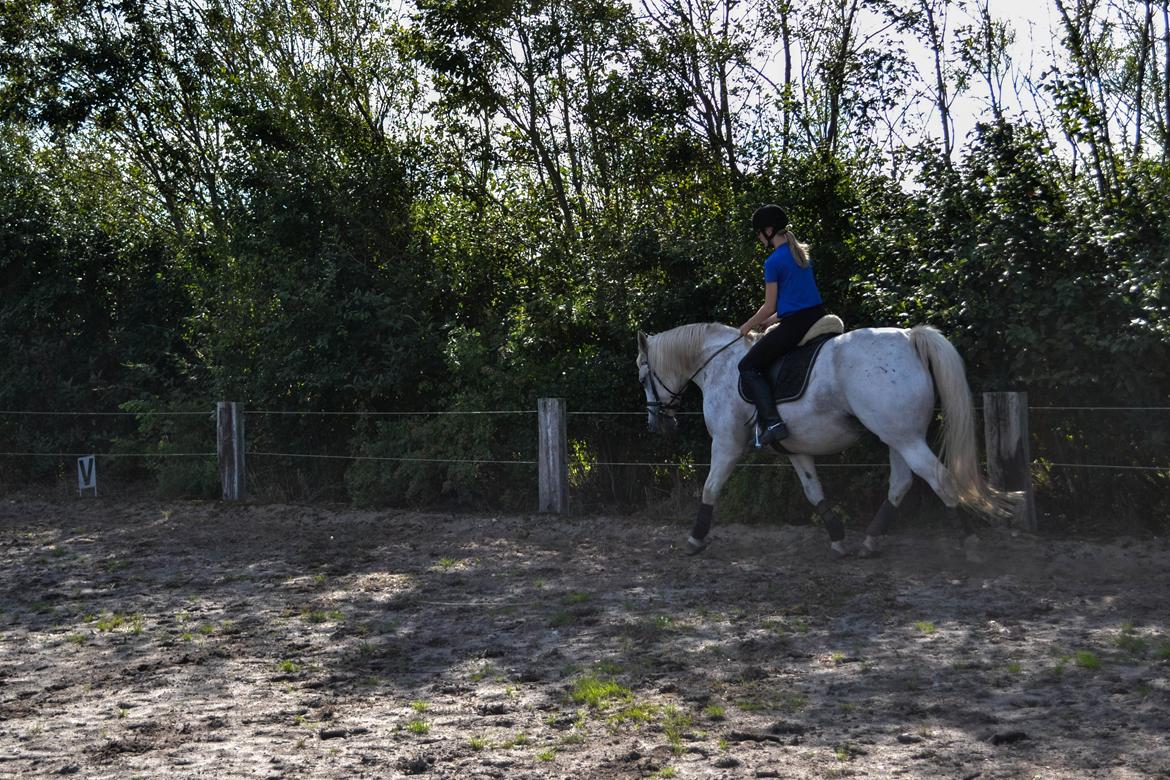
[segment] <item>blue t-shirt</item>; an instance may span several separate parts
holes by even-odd
[[[815,283],[810,262],[808,267],[802,267],[796,263],[789,245],[785,243],[776,248],[766,259],[764,267],[765,283],[777,282],[777,313],[780,317],[823,303]]]

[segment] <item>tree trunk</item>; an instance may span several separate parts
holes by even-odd
[[[1164,34],[1163,38],[1164,56],[1164,70],[1163,93],[1165,109],[1163,119],[1163,160],[1170,160],[1170,0],[1164,0],[1163,7]]]
[[[979,7],[983,36],[985,67],[984,76],[987,82],[993,115],[997,125],[1003,123],[1002,100],[1002,94],[997,94],[997,55],[1003,53],[996,48],[997,44],[994,24],[989,8],[990,0],[984,0]],[[1002,81],[999,86],[1002,93]]]
[[[829,109],[828,127],[825,135],[822,156],[825,161],[832,159],[835,154],[839,130],[840,113],[848,61],[851,54],[854,21],[858,7],[858,0],[849,0],[848,5],[842,9],[844,13],[840,35],[833,53],[833,59],[829,65],[828,72]]]
[[[943,68],[945,54],[943,36],[935,16],[935,10],[932,0],[919,0],[926,19],[926,29],[930,42],[934,64],[936,83],[935,89],[936,104],[938,108],[943,138],[942,154],[946,165],[950,167],[953,142],[951,137],[948,92]]]
[[[1087,115],[1081,117],[1089,127],[1083,139],[1088,143],[1099,194],[1103,197],[1109,196],[1112,190],[1111,183],[1106,171],[1106,155],[1112,155],[1107,143],[1107,116],[1100,100],[1100,89],[1101,75],[1089,50],[1090,45],[1088,25],[1092,15],[1092,6],[1087,9],[1077,0],[1076,19],[1071,17],[1063,0],[1054,0],[1065,28],[1065,45],[1073,59],[1078,83],[1083,94],[1090,104]]]
[[[791,33],[789,18],[791,7],[790,3],[784,2],[779,9],[784,65],[784,76],[782,101],[782,132],[781,145],[782,157],[787,158],[790,140],[793,103]]]

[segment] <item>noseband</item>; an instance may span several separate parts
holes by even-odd
[[[652,414],[662,414],[673,419],[681,404],[681,391],[677,393],[671,390],[657,375],[650,365],[649,357],[647,355],[647,366],[648,372],[647,377],[654,400],[647,402],[647,409]],[[657,385],[662,385],[663,389],[671,395],[670,399],[664,403],[660,398]],[[685,390],[690,380],[681,389]]]
[[[681,404],[681,395],[698,374],[717,356],[737,342],[742,336],[737,336],[717,350],[703,362],[698,369],[694,371],[677,392],[671,390],[661,379],[652,368],[648,352],[646,355],[647,377],[654,400],[646,403],[648,411],[652,414],[660,414],[673,419]],[[658,384],[670,395],[670,399],[664,403],[661,399],[658,390]]]

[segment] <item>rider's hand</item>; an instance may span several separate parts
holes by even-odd
[[[742,325],[739,330],[741,336],[747,336],[753,329],[753,325],[750,320]]]

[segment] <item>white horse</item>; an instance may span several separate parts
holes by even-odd
[[[1018,496],[991,488],[980,473],[976,450],[973,407],[963,363],[953,345],[934,327],[920,326],[909,329],[869,328],[849,331],[823,344],[802,397],[778,407],[791,433],[781,443],[798,475],[808,500],[817,508],[828,531],[834,556],[846,555],[844,523],[825,499],[814,465],[814,456],[841,452],[869,430],[889,447],[890,474],[887,498],[868,527],[861,554],[873,554],[916,474],[927,482],[952,514],[961,505],[987,516],[1008,516]],[[654,335],[638,334],[637,364],[649,411],[648,424],[652,431],[672,431],[681,394],[691,380],[702,389],[704,419],[711,438],[710,470],[703,489],[698,518],[687,543],[691,555],[706,549],[715,500],[752,438],[754,408],[739,396],[737,364],[754,342],[727,325],[710,323],[685,325]],[[944,420],[941,460],[931,451],[924,437],[934,415],[936,390],[940,398]],[[963,519],[963,532],[970,534],[970,525]]]

